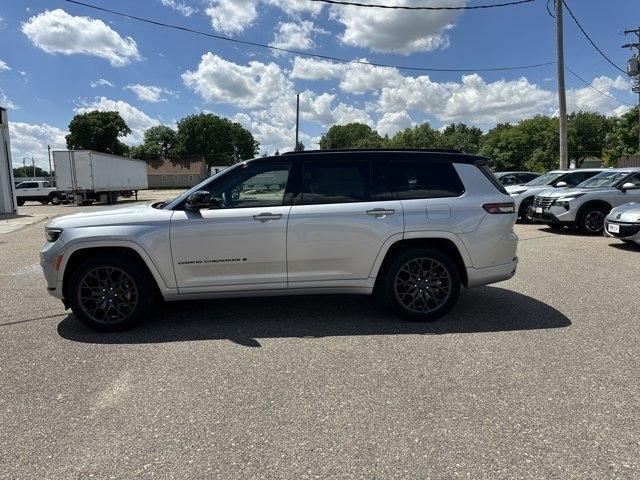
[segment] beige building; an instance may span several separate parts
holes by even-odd
[[[185,157],[177,159],[164,159],[152,160],[147,162],[147,171],[149,188],[189,188],[199,183],[209,176],[208,171],[203,157],[199,156]]]

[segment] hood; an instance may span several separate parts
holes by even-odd
[[[596,192],[600,192],[604,190],[608,190],[611,188],[607,187],[605,188],[568,188],[552,189],[548,189],[541,194],[540,196],[548,197],[552,198],[569,197],[573,195],[582,194],[586,194]]]
[[[529,194],[537,194],[542,191],[554,188],[548,185],[540,186],[531,186],[521,185],[519,186],[512,186],[506,187],[507,192],[512,195]],[[522,192],[520,193],[514,193],[516,192]]]
[[[633,202],[631,203],[625,204],[612,209],[606,219],[617,222],[640,223],[640,203]]]
[[[154,208],[149,204],[135,206],[88,212],[80,212],[55,218],[46,227],[66,229],[64,228],[84,227],[138,223],[163,219],[170,215],[171,211],[159,210]]]

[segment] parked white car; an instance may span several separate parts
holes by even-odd
[[[56,188],[48,181],[31,180],[19,183],[15,188],[16,198],[18,206],[22,206],[27,201],[36,201],[45,204],[51,203],[56,204],[61,203]]]
[[[554,188],[571,188],[605,170],[603,169],[574,169],[570,170],[554,170],[544,174],[524,185],[516,186],[508,186],[506,189],[514,200],[516,210],[521,221],[525,223],[530,223],[533,221],[532,212],[534,197],[544,191]]]
[[[640,245],[640,203],[636,202],[631,202],[612,209],[606,218],[604,231],[605,236],[617,238],[627,243],[634,243]]]
[[[40,254],[48,291],[69,306],[80,321],[97,330],[120,330],[145,317],[157,298],[172,300],[202,298],[327,293],[380,294],[397,313],[414,320],[435,320],[454,306],[462,286],[469,288],[509,279],[516,273],[518,238],[512,229],[516,219],[513,202],[489,168],[487,159],[454,151],[347,151],[298,152],[248,161],[226,169],[168,203],[58,217],[46,227],[47,242]]]

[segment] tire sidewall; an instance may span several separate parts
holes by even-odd
[[[457,267],[450,257],[436,250],[430,249],[423,248],[419,249],[412,249],[398,256],[391,264],[385,275],[384,284],[384,293],[386,303],[398,314],[404,318],[411,321],[430,321],[435,320],[446,314],[456,303],[460,293],[461,286],[460,275]],[[410,260],[417,257],[427,258],[431,258],[441,263],[447,270],[451,279],[451,293],[445,304],[436,311],[423,314],[414,313],[407,310],[400,304],[396,297],[394,289],[396,276],[399,270]]]
[[[148,274],[127,256],[115,254],[100,254],[82,261],[72,272],[66,294],[69,304],[76,318],[82,323],[92,329],[104,332],[122,331],[130,328],[142,320],[150,310],[152,302],[153,291]],[[126,272],[136,284],[138,296],[138,302],[132,314],[126,319],[120,322],[107,324],[95,321],[83,312],[78,299],[77,293],[79,285],[86,272],[96,268],[108,266],[115,267]]]
[[[578,227],[580,232],[584,234],[591,235],[600,235],[603,233],[604,225],[604,217],[606,217],[608,213],[604,208],[600,207],[587,207],[581,212]],[[586,219],[589,214],[596,211],[600,211],[603,215],[603,228],[596,232],[590,231],[586,226]]]
[[[529,224],[533,223],[532,219],[527,218],[526,214],[529,207],[533,209],[533,198],[529,197],[522,202],[520,209],[520,220],[522,223]]]

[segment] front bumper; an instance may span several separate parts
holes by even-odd
[[[64,254],[64,245],[59,241],[55,242],[47,242],[40,251],[40,262],[46,282],[47,286],[46,288],[49,294],[61,300],[64,298],[62,291],[62,280],[56,267],[59,267],[62,259],[58,258]]]
[[[604,235],[608,237],[624,240],[629,240],[640,244],[640,223],[619,222],[611,221],[605,218]],[[610,231],[616,229],[619,231]]]
[[[575,215],[576,209],[571,207],[568,209],[563,206],[554,205],[548,206],[539,206],[534,203],[532,215],[532,219],[537,222],[548,224],[569,225],[575,224],[576,220]]]

